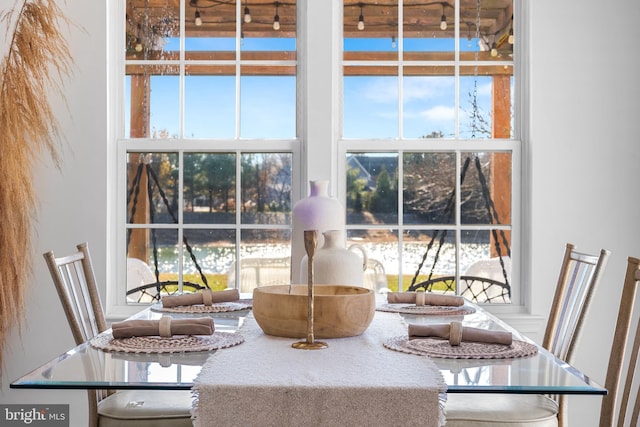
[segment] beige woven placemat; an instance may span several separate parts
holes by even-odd
[[[394,350],[406,353],[442,358],[461,359],[502,359],[526,357],[537,353],[537,347],[533,344],[515,339],[510,346],[499,344],[472,342],[463,342],[458,346],[451,346],[448,340],[437,339],[433,338],[425,338],[409,340],[407,336],[397,336],[391,338],[384,342],[384,347]]]
[[[463,315],[475,313],[475,308],[464,306],[437,306],[431,305],[417,306],[414,304],[385,303],[376,307],[376,310],[380,311],[420,315]]]
[[[93,347],[112,352],[145,353],[170,353],[187,352],[210,351],[234,346],[240,344],[245,340],[244,336],[235,333],[215,332],[211,335],[200,335],[196,336],[184,335],[167,338],[156,336],[147,336],[115,339],[111,334],[100,335],[92,339],[90,343]]]
[[[251,309],[252,307],[251,302],[243,301],[236,302],[229,302],[215,303],[210,306],[200,304],[192,305],[169,307],[163,307],[161,302],[151,306],[151,310],[158,312],[175,313],[217,313],[237,311]]]

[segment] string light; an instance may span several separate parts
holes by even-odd
[[[200,10],[196,10],[195,15],[195,25],[197,26],[201,26],[202,24],[202,20],[201,15],[199,11]]]
[[[244,12],[244,22],[246,23],[250,23],[252,19],[249,8],[247,3],[245,3]]]
[[[275,12],[273,24],[273,29],[277,31],[278,30],[280,29],[280,18],[278,12],[279,2],[275,2]]]
[[[447,29],[447,24],[445,12],[445,7],[446,3],[442,3],[443,13],[441,17],[440,29],[443,30],[443,31]]]
[[[140,38],[141,29],[141,25],[139,24],[137,25],[138,33],[138,34],[136,38],[136,43],[134,48],[136,52],[140,52],[143,50],[143,46],[141,36]]]
[[[363,9],[363,4],[361,3],[359,3],[360,10],[360,14],[358,19],[357,28],[360,31],[364,30],[365,26],[364,22]]]
[[[397,47],[396,38],[397,37],[393,36],[391,38],[391,45],[392,49],[395,49]]]
[[[509,30],[508,41],[509,44],[512,45],[514,44],[514,39],[513,20],[513,14],[511,17],[511,25]]]

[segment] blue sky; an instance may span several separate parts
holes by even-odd
[[[272,76],[258,77],[246,76],[240,78],[241,138],[295,138],[296,78],[289,76]],[[399,86],[398,77],[358,76],[344,78],[344,138],[398,138],[398,106]],[[185,138],[232,138],[235,133],[235,90],[236,80],[234,76],[186,76],[185,81]],[[405,138],[414,138],[440,131],[447,137],[453,137],[455,122],[455,81],[453,77],[437,76],[406,76],[403,82],[403,134]],[[179,80],[177,76],[153,76],[151,85],[151,129],[168,130],[170,135],[179,135]],[[271,50],[295,50],[295,39],[248,39],[242,41],[241,49],[250,51]],[[223,38],[187,39],[186,51],[211,50],[235,51],[235,39]],[[453,51],[453,39],[409,39],[405,41],[405,51]],[[346,39],[344,51],[394,51],[391,39]],[[473,77],[462,77],[460,86],[461,130],[464,138],[471,106],[469,94],[473,88]],[[488,117],[491,99],[491,78],[479,77],[478,82],[478,101],[483,114]],[[125,120],[128,136],[130,79],[127,79],[125,89],[127,110]],[[471,50],[477,47],[476,40],[461,39],[460,50]],[[168,39],[164,49],[168,51],[178,49],[177,39]]]

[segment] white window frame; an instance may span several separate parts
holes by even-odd
[[[343,6],[342,0],[299,1],[297,42],[298,50],[298,113],[297,124],[298,140],[274,142],[275,151],[284,150],[293,152],[293,203],[308,193],[308,180],[329,179],[331,183],[330,191],[341,200],[345,200],[346,151],[389,151],[389,145],[372,146],[372,140],[341,140],[342,118],[342,36]],[[125,210],[121,191],[126,188],[123,159],[127,150],[149,150],[144,141],[119,140],[118,136],[123,134],[123,91],[124,59],[120,47],[124,45],[123,17],[125,0],[117,0],[106,4],[109,19],[108,50],[109,115],[108,156],[109,185],[107,192],[109,210],[107,234],[107,284],[107,316],[112,319],[125,317],[137,311],[139,307],[127,305],[125,299],[126,275],[125,257],[123,253]],[[515,87],[515,124],[516,134],[513,140],[493,140],[487,148],[491,150],[510,150],[513,156],[512,187],[512,246],[517,255],[513,258],[512,275],[515,286],[513,304],[487,307],[493,312],[517,316],[526,312],[531,298],[531,290],[525,279],[531,275],[519,260],[529,259],[528,244],[523,244],[530,236],[527,226],[526,206],[529,202],[528,156],[523,137],[528,135],[527,113],[523,95],[528,93],[528,60],[523,41],[527,39],[528,29],[524,18],[527,14],[527,1],[514,0],[514,7],[518,12],[514,17],[517,29],[516,48],[519,57],[514,65]],[[478,141],[448,140],[431,142],[428,150],[442,150],[459,152],[479,150]],[[399,151],[420,151],[415,140],[395,140],[393,148]],[[207,140],[181,142],[180,149],[187,151],[203,151]],[[265,150],[247,141],[233,140],[234,150]],[[153,145],[155,150],[176,151],[174,146]],[[533,324],[527,324],[525,332],[534,328]],[[219,148],[225,152],[230,152],[229,148]]]
[[[116,176],[108,181],[113,184],[109,191],[109,205],[115,208],[109,212],[108,265],[115,266],[115,270],[108,269],[108,283],[115,284],[107,287],[107,317],[116,319],[129,316],[140,310],[140,305],[126,302],[126,242],[127,228],[178,229],[178,242],[182,241],[183,231],[193,228],[204,229],[236,229],[236,247],[240,248],[241,230],[266,228],[258,224],[243,224],[240,220],[241,211],[236,209],[236,224],[182,224],[182,208],[178,214],[178,224],[132,224],[127,227],[126,207],[127,177],[127,153],[169,152],[178,154],[179,170],[178,205],[182,207],[183,184],[182,173],[183,154],[188,153],[232,153],[236,155],[236,197],[240,197],[241,153],[289,152],[292,156],[292,200],[301,198],[298,184],[302,150],[300,138],[288,139],[246,139],[240,137],[240,79],[239,72],[241,64],[262,65],[295,65],[297,61],[269,61],[264,64],[260,61],[243,61],[240,57],[240,30],[236,34],[236,60],[232,62],[236,67],[236,126],[234,139],[190,139],[184,137],[184,71],[185,67],[184,38],[179,42],[182,47],[179,60],[152,60],[153,65],[177,65],[181,68],[179,133],[181,137],[177,139],[124,138],[124,81],[126,64],[145,64],[145,61],[125,61],[121,46],[125,45],[123,37],[116,35],[125,33],[123,26],[126,0],[112,1],[109,13],[112,23],[109,27],[115,29],[109,40],[113,40],[113,44],[108,50],[111,55],[109,80],[111,84],[110,97],[112,103],[109,110],[111,115],[110,126],[109,169]],[[236,6],[237,22],[241,22],[241,1]],[[269,225],[269,229],[291,229],[288,225],[275,226]],[[198,65],[217,64],[220,61],[198,61]],[[296,129],[301,129],[299,108],[296,119]],[[178,245],[178,258],[182,260],[183,246]],[[180,23],[183,27],[185,11],[182,7]],[[236,277],[239,277],[239,264],[236,262]],[[182,277],[182,266],[177,273]],[[182,27],[180,33],[185,34]]]

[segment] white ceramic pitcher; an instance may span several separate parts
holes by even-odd
[[[364,272],[367,265],[368,258],[365,248],[358,244],[352,244],[346,249],[342,230],[329,230],[322,233],[324,238],[324,245],[316,251],[313,259],[314,265],[314,284],[344,285],[363,286]],[[308,275],[308,257],[305,255],[301,261],[300,268],[300,283],[306,284]],[[358,255],[354,250],[360,251],[362,255]]]
[[[292,227],[291,276],[292,283],[307,283],[307,273],[306,268],[300,272],[301,261],[306,252],[304,246],[304,230],[317,230],[319,234],[329,230],[345,230],[345,211],[341,203],[335,198],[329,196],[329,180],[319,180],[310,182],[310,192],[309,196],[297,202],[294,206],[292,212]],[[298,282],[300,276],[304,276],[304,281]],[[319,245],[323,236],[319,235]]]

